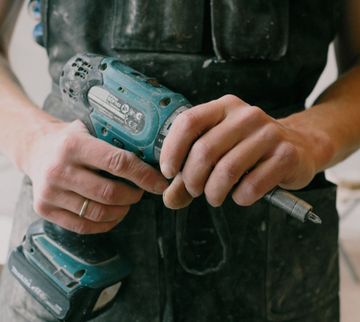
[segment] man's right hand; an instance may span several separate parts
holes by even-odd
[[[55,122],[43,133],[34,138],[29,154],[23,160],[23,170],[28,174],[32,181],[34,194],[34,210],[47,220],[72,231],[82,234],[88,234],[104,232],[109,230],[118,224],[128,212],[131,205],[140,201],[144,191],[161,195],[168,185],[167,181],[160,172],[144,162],[132,153],[112,146],[91,136],[84,125],[79,120],[72,123]],[[137,186],[131,186],[123,182],[109,179],[99,175],[99,169],[116,176],[132,182]],[[86,199],[90,200],[83,216],[79,217],[79,213]]]
[[[20,169],[31,178],[34,190],[34,210],[48,220],[74,232],[85,234],[105,232],[112,228],[123,219],[132,204],[140,200],[144,191],[161,194],[168,184],[160,172],[145,163],[131,153],[114,147],[91,136],[81,122],[65,123],[57,120],[34,105],[28,98],[17,82],[6,58],[10,39],[19,11],[23,4],[22,0],[0,0],[0,151]],[[131,186],[123,182],[104,178],[99,173],[101,169],[135,184]],[[89,202],[83,217],[78,216],[86,198]]]

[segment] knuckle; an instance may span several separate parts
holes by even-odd
[[[64,176],[64,169],[62,165],[57,163],[56,163],[49,165],[44,171],[44,181],[48,183],[56,182]]]
[[[47,217],[49,215],[48,212],[48,208],[46,204],[42,199],[36,198],[35,200],[34,198],[33,208],[36,213],[44,217]]]
[[[89,218],[90,217],[93,221],[99,222],[103,221],[106,216],[106,211],[104,207],[97,204],[93,206],[91,209]]]
[[[244,109],[241,115],[242,117],[242,121],[247,123],[250,124],[260,124],[266,121],[267,117],[266,113],[260,108],[255,106],[251,106],[250,108]]]
[[[114,184],[110,183],[106,183],[100,191],[100,198],[103,200],[108,203],[111,203],[115,201],[117,194],[116,188],[115,188]]]
[[[66,158],[71,155],[77,151],[77,141],[76,137],[77,136],[65,134],[63,138],[61,143],[60,150],[60,155],[63,157],[61,158]]]
[[[193,129],[196,125],[197,123],[197,119],[196,115],[193,111],[189,110],[187,111],[185,111],[178,116],[175,120],[174,123],[175,127],[179,127],[186,131]]]
[[[213,157],[213,147],[207,142],[203,139],[204,140],[199,140],[193,145],[191,153],[198,161],[199,162],[203,162],[208,163],[210,162],[212,157]]]
[[[232,94],[227,94],[225,95],[220,98],[225,104],[238,103],[243,102],[240,98]]]
[[[233,163],[228,161],[227,162],[223,161],[224,162],[220,162],[216,167],[219,172],[226,181],[229,182],[235,183],[237,182],[239,178],[238,179],[239,174],[238,173],[236,164]]]
[[[270,142],[278,142],[281,138],[281,134],[278,127],[274,123],[270,123],[265,125],[261,134],[261,138],[263,141]]]
[[[300,161],[300,157],[298,153],[297,149],[294,145],[290,144],[283,144],[282,148],[280,148],[279,155],[279,157],[282,163],[286,165],[297,165]]]
[[[108,170],[113,173],[121,173],[125,171],[129,166],[129,159],[128,154],[124,152],[126,151],[120,150],[118,150],[111,153],[108,159]]]

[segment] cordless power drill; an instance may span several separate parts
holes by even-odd
[[[173,92],[158,83],[156,79],[147,77],[114,59],[90,54],[82,54],[71,58],[64,67],[60,79],[60,89],[64,103],[82,120],[92,135],[117,147],[131,151],[147,162],[154,164],[158,162],[163,141],[173,121],[178,114],[190,107],[189,102],[181,95]],[[59,320],[75,322],[88,320],[110,306],[114,300],[123,280],[131,272],[131,263],[116,251],[117,247],[112,247],[111,234],[83,235],[76,234],[44,220],[38,220],[29,227],[21,245],[11,252],[8,264],[10,271],[35,299]]]
[[[156,164],[159,160],[162,144],[175,118],[182,112],[191,107],[190,103],[181,95],[170,90],[158,83],[156,79],[148,77],[113,58],[90,54],[78,54],[69,60],[64,67],[60,79],[60,89],[65,105],[73,110],[86,126],[92,135],[117,147],[131,151],[148,163]],[[76,322],[85,321],[108,307],[114,300],[123,280],[131,272],[131,264],[111,247],[111,239],[109,234],[82,236],[75,234],[43,220],[39,220],[30,226],[22,243],[11,254],[8,265],[11,272],[34,298],[59,320]],[[266,200],[282,209],[292,216],[304,222],[308,220],[320,223],[320,219],[313,213],[310,205],[284,190],[276,189],[265,196]]]

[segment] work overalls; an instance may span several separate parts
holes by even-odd
[[[239,207],[229,197],[221,208],[211,208],[203,197],[197,198],[186,210],[172,211],[163,206],[161,198],[146,194],[141,202],[133,206],[124,221],[112,232],[118,248],[134,263],[134,269],[125,282],[114,306],[93,321],[160,322],[263,322],[267,321],[330,322],[338,321],[338,218],[335,208],[335,188],[319,174],[309,186],[296,194],[312,204],[323,220],[323,225],[302,224],[262,200],[250,207]],[[45,31],[44,39],[50,62],[49,68],[54,84],[58,82],[62,65],[77,52],[90,52],[119,57],[122,61],[185,96],[194,104],[211,100],[229,93],[236,95],[252,105],[257,105],[274,117],[282,117],[302,110],[309,95],[326,63],[328,45],[336,34],[341,11],[340,0],[90,0],[42,0],[42,15]],[[0,291],[0,321],[11,322],[54,321],[30,296],[26,295],[21,286],[4,271]],[[12,248],[19,244],[28,226],[39,217],[32,210],[32,187],[29,179],[25,177],[16,211],[11,244]],[[70,122],[75,117],[61,102],[56,85],[44,104],[45,111]]]

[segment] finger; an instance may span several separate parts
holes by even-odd
[[[196,139],[209,129],[219,123],[223,119],[224,115],[223,109],[220,107],[222,103],[219,99],[208,103],[202,104],[180,114],[175,120],[169,132],[164,141],[160,158],[160,165],[162,173],[168,178],[174,177],[180,170],[184,160],[189,151],[192,144]]]
[[[56,192],[60,189],[65,190],[69,190],[88,199],[93,200],[104,205],[123,206],[130,205],[139,202],[143,194],[143,190],[129,185],[125,183],[103,177],[88,169],[77,167],[79,168],[74,168],[70,171],[56,176],[56,186],[57,190],[53,191],[54,188],[50,187],[46,188],[42,195],[45,195],[45,199],[49,200],[56,199]]]
[[[88,200],[88,204],[84,213],[83,218],[85,218],[95,222],[111,222],[116,221],[123,218],[129,210],[129,206],[112,206],[101,204],[95,201],[84,198],[84,197],[70,191],[58,191],[54,189],[54,196],[43,201],[54,207],[61,208],[69,211],[75,214],[79,214],[83,206],[85,201]]]
[[[166,189],[163,195],[163,199],[165,206],[171,209],[179,209],[183,208],[187,206],[191,203],[193,199],[192,197],[187,191],[184,184],[181,173],[178,173],[171,183],[168,189]]]
[[[221,205],[231,190],[249,169],[253,168],[256,163],[268,152],[269,148],[268,142],[262,139],[261,133],[258,135],[245,139],[236,146],[221,158],[221,159],[216,165],[207,181],[204,189],[207,200],[212,206],[216,207]]]
[[[271,158],[260,163],[251,171],[245,176],[243,178],[239,184],[233,192],[232,197],[235,202],[236,203],[242,206],[248,206],[254,203],[261,198],[268,192],[277,186],[282,179],[284,170],[282,162],[276,158]]]
[[[79,216],[71,212],[64,209],[56,208],[49,206],[44,206],[41,210],[35,210],[47,220],[66,229],[74,232],[80,234],[92,234],[103,233],[108,231],[115,227],[122,219],[117,220],[110,222],[95,222]]]
[[[178,116],[164,141],[160,158],[160,163],[162,172],[167,178],[171,178],[180,170],[186,156],[195,140],[224,119],[231,110],[231,107],[244,107],[249,105],[234,95],[225,95],[219,99],[194,107]]]
[[[168,187],[168,182],[160,172],[140,159],[133,153],[112,146],[104,141],[99,140],[92,137],[89,135],[85,134],[81,136],[81,142],[78,142],[78,148],[74,154],[73,159],[76,162],[91,168],[100,169],[110,173],[115,176],[124,178],[132,182],[139,187],[151,193],[162,194],[164,190]]]
[[[241,126],[243,120],[247,120],[247,124],[253,132],[254,127],[251,121],[246,115],[247,114],[247,109],[243,109],[237,112],[236,117],[231,116],[226,118],[219,124],[207,132],[193,144],[182,170],[183,178],[187,191],[194,197],[201,195],[211,172],[220,159],[240,141],[248,135],[248,127]]]

